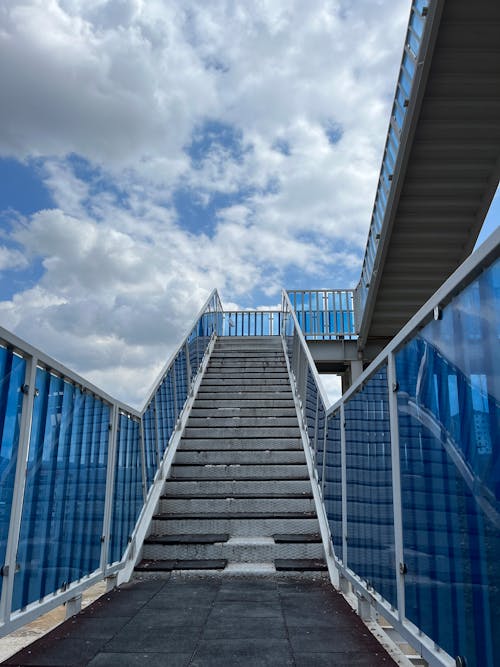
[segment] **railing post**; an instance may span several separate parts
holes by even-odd
[[[119,423],[119,411],[118,407],[115,403],[112,408],[110,427],[110,434],[108,448],[105,502],[103,524],[100,567],[105,577],[108,563],[108,558],[110,539],[112,513],[114,494],[114,488],[115,466],[118,439]]]
[[[388,356],[388,394],[390,425],[391,445],[392,479],[395,547],[395,562],[397,589],[397,603],[399,620],[402,622],[405,617],[405,585],[404,578],[406,571],[406,566],[404,562],[403,535],[401,498],[400,456],[399,445],[399,434],[397,392],[398,387],[396,374],[395,355],[391,351]]]
[[[2,569],[2,592],[0,604],[0,622],[7,622],[10,618],[14,585],[14,579],[17,567],[17,554],[23,506],[23,500],[26,481],[27,467],[35,390],[37,362],[37,357],[26,357],[25,383],[22,389],[24,393],[21,416],[14,486],[5,559],[5,563]]]
[[[346,445],[345,422],[345,414],[344,403],[342,403],[340,410],[341,457],[341,478],[342,500],[342,558],[344,566],[347,566],[348,545],[347,522],[347,468]]]

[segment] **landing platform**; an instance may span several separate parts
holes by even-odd
[[[135,580],[100,598],[90,606],[2,664],[9,665],[120,667],[151,665],[158,667],[332,667],[339,666],[388,667],[396,664],[373,637],[344,599],[324,579],[308,580],[248,576],[227,578],[174,574],[167,578]]]

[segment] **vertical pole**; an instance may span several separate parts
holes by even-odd
[[[17,564],[16,562],[23,506],[23,500],[26,481],[27,466],[35,390],[37,357],[28,357],[26,361],[24,393],[22,407],[15,477],[7,543],[6,547],[5,562],[2,572],[3,576],[2,593],[0,604],[0,622],[8,622],[11,612],[14,580]]]
[[[388,391],[390,424],[391,446],[392,480],[394,521],[395,559],[397,594],[398,618],[402,622],[405,617],[405,592],[404,577],[406,569],[404,562],[403,533],[401,495],[400,460],[397,392],[397,385],[395,357],[392,351],[388,356]]]
[[[342,499],[342,553],[343,564],[346,568],[348,561],[348,556],[347,511],[347,470],[346,447],[345,420],[345,416],[344,403],[342,403],[340,410],[341,443],[341,477]]]
[[[111,413],[110,432],[108,447],[106,486],[103,526],[101,541],[101,556],[100,567],[105,577],[108,561],[108,556],[110,540],[111,525],[114,490],[115,464],[117,450],[119,423],[119,412],[117,404],[113,404]]]

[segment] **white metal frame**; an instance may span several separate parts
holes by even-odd
[[[217,313],[223,312],[218,292],[214,289],[200,310],[187,334],[168,360],[155,382],[141,412],[115,399],[65,366],[0,326],[0,340],[3,346],[21,356],[26,362],[25,381],[14,487],[5,560],[2,571],[2,591],[0,601],[0,638],[30,622],[39,616],[62,604],[67,605],[67,615],[79,611],[82,591],[104,579],[110,580],[112,584],[121,583],[129,579],[141,550],[144,539],[167,476],[197,391],[214,345],[216,334]],[[73,384],[93,394],[109,406],[111,411],[107,466],[106,489],[103,522],[100,566],[96,571],[46,596],[40,601],[35,601],[19,611],[11,611],[17,553],[21,523],[35,391],[36,367],[41,367],[62,377]],[[214,322],[210,340],[199,368],[188,388],[188,397],[180,413],[164,457],[158,466],[152,487],[148,492],[145,477],[145,451],[144,446],[143,415],[161,383],[183,348],[186,350],[186,374],[189,382],[191,368],[188,350],[188,338],[206,312],[214,312]],[[118,426],[120,413],[140,422],[141,457],[142,461],[144,504],[128,545],[120,562],[108,564]],[[215,310],[208,309],[215,302]]]
[[[406,641],[433,667],[451,667],[456,661],[405,617],[403,544],[400,479],[398,418],[396,398],[395,352],[432,319],[436,308],[441,308],[448,303],[499,256],[500,238],[500,229],[497,229],[477,251],[469,257],[415,315],[391,342],[376,358],[341,398],[326,410],[328,416],[340,410],[341,439],[343,546],[343,563],[333,553],[331,536],[316,472],[312,466],[314,443],[309,437],[305,421],[304,388],[302,378],[307,374],[307,365],[313,374],[325,410],[328,402],[308,346],[287,293],[283,292],[283,319],[282,330],[283,344],[307,459],[328,567],[333,585],[345,592],[345,580],[349,583],[358,600],[358,611],[361,615],[370,617],[370,609],[383,615]],[[347,513],[346,500],[346,451],[344,409],[345,402],[358,391],[382,364],[387,364],[387,374],[390,418],[396,578],[397,596],[396,610],[348,567],[348,552],[346,538]],[[291,364],[288,357],[286,335],[287,317],[292,319],[294,328]]]

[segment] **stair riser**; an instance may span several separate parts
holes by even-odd
[[[289,451],[278,451],[262,450],[246,452],[242,451],[190,451],[179,450],[176,455],[175,460],[175,464],[193,464],[204,465],[232,464],[260,465],[275,464],[305,464],[305,456],[303,450]]]
[[[238,449],[236,450],[277,450],[302,449],[302,444],[299,438],[266,438],[258,440],[254,438],[225,438],[217,439],[192,438],[183,440],[182,447],[178,452],[195,451],[228,450]]]
[[[263,417],[271,417],[275,419],[286,418],[293,418],[297,419],[297,415],[295,407],[293,405],[289,407],[231,407],[219,406],[221,407],[204,408],[196,407],[191,410],[190,419],[199,418],[199,419],[228,418],[248,418],[259,419]]]
[[[255,428],[247,427],[205,428],[201,427],[197,428],[187,427],[184,432],[185,438],[211,438],[215,439],[228,438],[263,438],[270,437],[297,438],[300,434],[298,426],[294,427],[286,427],[267,427]]]
[[[269,400],[274,401],[293,400],[293,396],[290,388],[285,386],[275,385],[266,385],[264,389],[258,386],[237,387],[222,385],[209,385],[205,387],[201,386],[197,394],[196,400],[224,400],[228,399],[233,400],[239,399],[251,401]]]
[[[225,387],[225,391],[229,392],[227,387],[231,387],[230,391],[248,391],[248,387],[253,387],[255,391],[263,392],[278,391],[290,391],[290,382],[288,378],[270,378],[261,376],[256,378],[229,377],[225,378],[204,377],[201,389],[203,393],[207,391],[213,391],[212,387]]]
[[[276,558],[298,559],[303,558],[322,558],[323,554],[322,545],[318,543],[314,544],[275,544],[241,545],[225,543],[208,545],[157,545],[145,544],[143,550],[143,558],[160,560],[183,559],[187,560],[196,559],[226,559],[230,562],[271,562]]]
[[[239,408],[239,413],[247,410],[258,411],[264,411],[271,410],[282,411],[295,410],[294,401],[288,398],[280,399],[255,398],[253,399],[237,399],[233,398],[223,399],[202,397],[198,395],[190,415],[193,416],[199,416],[204,411],[222,408],[225,409]],[[263,415],[268,414],[265,412],[259,412]]]
[[[160,500],[158,512],[172,516],[177,515],[196,514],[200,516],[211,516],[215,513],[268,513],[271,517],[277,513],[314,512],[314,499],[289,499],[243,499],[239,498],[215,499],[206,499],[186,498],[178,499],[166,498]]]
[[[241,465],[199,466],[182,466],[174,465],[171,470],[172,472],[171,478],[176,479],[187,478],[203,480],[218,479],[223,479],[230,480],[243,478],[268,480],[275,479],[303,479],[308,475],[306,465]]]
[[[207,427],[215,429],[222,428],[244,428],[248,427],[261,429],[266,428],[297,427],[297,415],[293,417],[223,417],[215,416],[210,418],[198,417],[190,417],[187,424],[187,428],[192,428]]]
[[[195,498],[199,494],[224,494],[228,497],[237,494],[258,494],[264,497],[270,494],[304,494],[308,496],[311,494],[311,486],[309,481],[279,481],[275,480],[269,481],[226,481],[178,482],[168,480],[165,485],[164,490],[164,495],[184,495]]]
[[[292,519],[285,521],[281,519],[255,519],[251,520],[233,519],[177,519],[171,518],[166,520],[162,519],[153,519],[151,526],[151,534],[162,535],[198,534],[213,533],[229,533],[232,537],[245,536],[254,536],[271,537],[276,533],[299,534],[309,534],[319,532],[319,524],[317,519],[310,518],[302,519]]]
[[[220,379],[225,381],[230,379],[245,382],[248,380],[257,380],[261,383],[269,383],[270,380],[282,380],[289,383],[289,377],[287,373],[279,370],[273,371],[267,369],[260,371],[252,369],[253,370],[243,371],[229,368],[227,369],[212,369],[208,368],[204,376],[204,382],[215,379]]]

